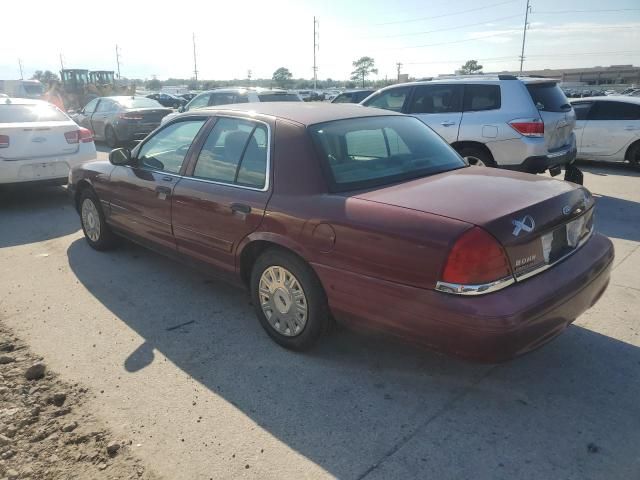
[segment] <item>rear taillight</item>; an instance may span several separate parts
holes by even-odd
[[[503,248],[496,239],[484,230],[478,227],[474,227],[461,235],[450,251],[443,271],[441,281],[452,284],[465,285],[483,285],[511,277],[511,273],[507,256]]]
[[[531,120],[514,120],[508,123],[510,126],[519,133],[524,136],[531,137],[544,137],[544,124],[541,120],[537,119],[533,119]]]
[[[68,132],[64,133],[67,143],[71,144],[84,143],[89,143],[93,142],[93,136],[91,131],[85,128],[81,127],[79,128],[81,129]]]
[[[123,113],[119,115],[120,120],[121,119],[128,120],[143,120],[144,117],[141,114],[137,113]]]
[[[0,135],[0,148],[8,148],[10,145],[10,140],[9,136],[5,135]]]

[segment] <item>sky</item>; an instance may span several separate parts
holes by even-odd
[[[110,0],[106,2],[67,0],[32,0],[24,3],[4,0],[0,15],[0,79],[20,79],[19,60],[23,63],[24,78],[29,78],[35,70],[60,70],[60,54],[64,67],[116,71],[116,43],[121,54],[121,75],[132,78],[188,78],[194,76],[192,34],[196,40],[198,78],[203,79],[245,79],[250,69],[254,78],[270,78],[278,67],[287,67],[295,78],[313,78],[313,17],[318,18],[319,46],[317,53],[318,78],[347,79],[351,73],[353,61],[362,56],[373,57],[379,72],[370,78],[396,78],[396,62],[402,62],[402,72],[418,78],[453,72],[468,59],[478,59],[486,71],[518,70],[526,5],[526,0],[340,0],[201,1],[195,0],[186,3],[139,0]],[[562,0],[531,0],[524,69],[568,68],[628,64],[640,65],[640,2],[636,0]]]

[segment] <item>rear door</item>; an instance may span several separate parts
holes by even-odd
[[[413,87],[407,86],[400,86],[386,89],[369,98],[363,105],[370,107],[379,108],[399,112],[406,112],[406,109]]]
[[[207,118],[187,118],[167,125],[134,150],[133,155],[135,159],[133,165],[115,167],[110,178],[111,199],[109,220],[114,226],[159,246],[175,250],[175,242],[171,226],[171,199],[175,186],[180,180],[186,165],[185,159],[191,150],[198,133],[206,122]]]
[[[105,138],[105,126],[109,117],[116,108],[116,104],[112,99],[102,98],[95,111],[90,118],[91,128],[97,137],[103,139]]]
[[[462,85],[442,84],[420,85],[415,87],[406,112],[418,118],[430,127],[450,144],[457,140],[462,117],[462,95],[463,89]]]
[[[269,169],[271,142],[270,126],[262,122],[230,117],[220,117],[208,134],[200,152],[194,156],[185,176],[174,188],[172,204],[172,223],[178,251],[201,260],[230,274],[235,271],[235,251],[241,240],[256,229],[262,220],[270,194]]]
[[[93,129],[91,123],[91,117],[97,107],[100,100],[99,98],[95,98],[88,103],[74,118],[74,119],[79,125],[92,131],[93,133]]]
[[[526,87],[544,123],[544,135],[546,147],[549,152],[560,150],[568,146],[572,143],[572,134],[576,120],[575,114],[565,95],[556,82],[537,82],[526,84]]]
[[[583,135],[583,151],[591,157],[614,157],[618,160],[623,160],[627,145],[640,138],[640,105],[619,101],[597,100],[589,112]]]
[[[576,143],[578,152],[578,156],[587,157],[588,155],[584,149],[583,140],[583,134],[588,122],[588,114],[594,103],[590,101],[586,101],[584,102],[573,102],[572,106],[576,115],[576,123],[574,130],[576,137]]]

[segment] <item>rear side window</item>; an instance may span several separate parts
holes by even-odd
[[[193,177],[230,184],[234,184],[256,188],[261,188],[265,187],[268,144],[267,139],[267,130],[265,126],[244,120],[227,118],[220,118],[210,133],[198,157],[193,174]]]
[[[554,112],[566,112],[571,110],[571,106],[562,90],[558,87],[556,83],[535,83],[526,85],[526,87],[537,109],[541,111]]]
[[[602,101],[597,101],[594,105],[589,114],[589,120],[640,120],[640,105],[636,105],[624,102]]]
[[[464,111],[481,111],[499,109],[501,105],[500,85],[464,85],[464,98],[463,107]]]
[[[365,105],[369,107],[374,107],[399,112],[401,112],[409,94],[411,89],[410,87],[402,87],[398,88],[395,88],[382,92],[368,101]]]
[[[211,94],[202,94],[197,96],[192,99],[186,107],[186,110],[190,110],[194,109],[201,108],[208,106]]]
[[[44,104],[26,105],[4,104],[0,104],[0,123],[26,123],[52,121],[68,121],[69,119],[65,114],[53,105],[42,103]]]
[[[432,114],[461,112],[461,101],[462,87],[459,85],[427,85],[416,87],[411,104],[409,109],[409,113],[423,113]]]
[[[587,120],[588,115],[592,105],[590,101],[585,103],[577,103],[571,104],[575,112],[577,120]]]
[[[288,94],[284,93],[282,94],[268,94],[258,95],[260,102],[297,102],[301,101],[297,94]]]
[[[235,99],[236,95],[233,93],[214,93],[211,100],[210,105],[216,106],[221,105],[226,105],[235,103]]]

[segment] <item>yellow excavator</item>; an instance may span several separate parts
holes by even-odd
[[[60,75],[62,87],[62,92],[64,104],[67,110],[79,110],[90,101],[94,98],[103,96],[126,95],[135,95],[135,85],[120,85],[116,82],[113,71],[91,71],[84,69],[65,69],[60,71]]]

